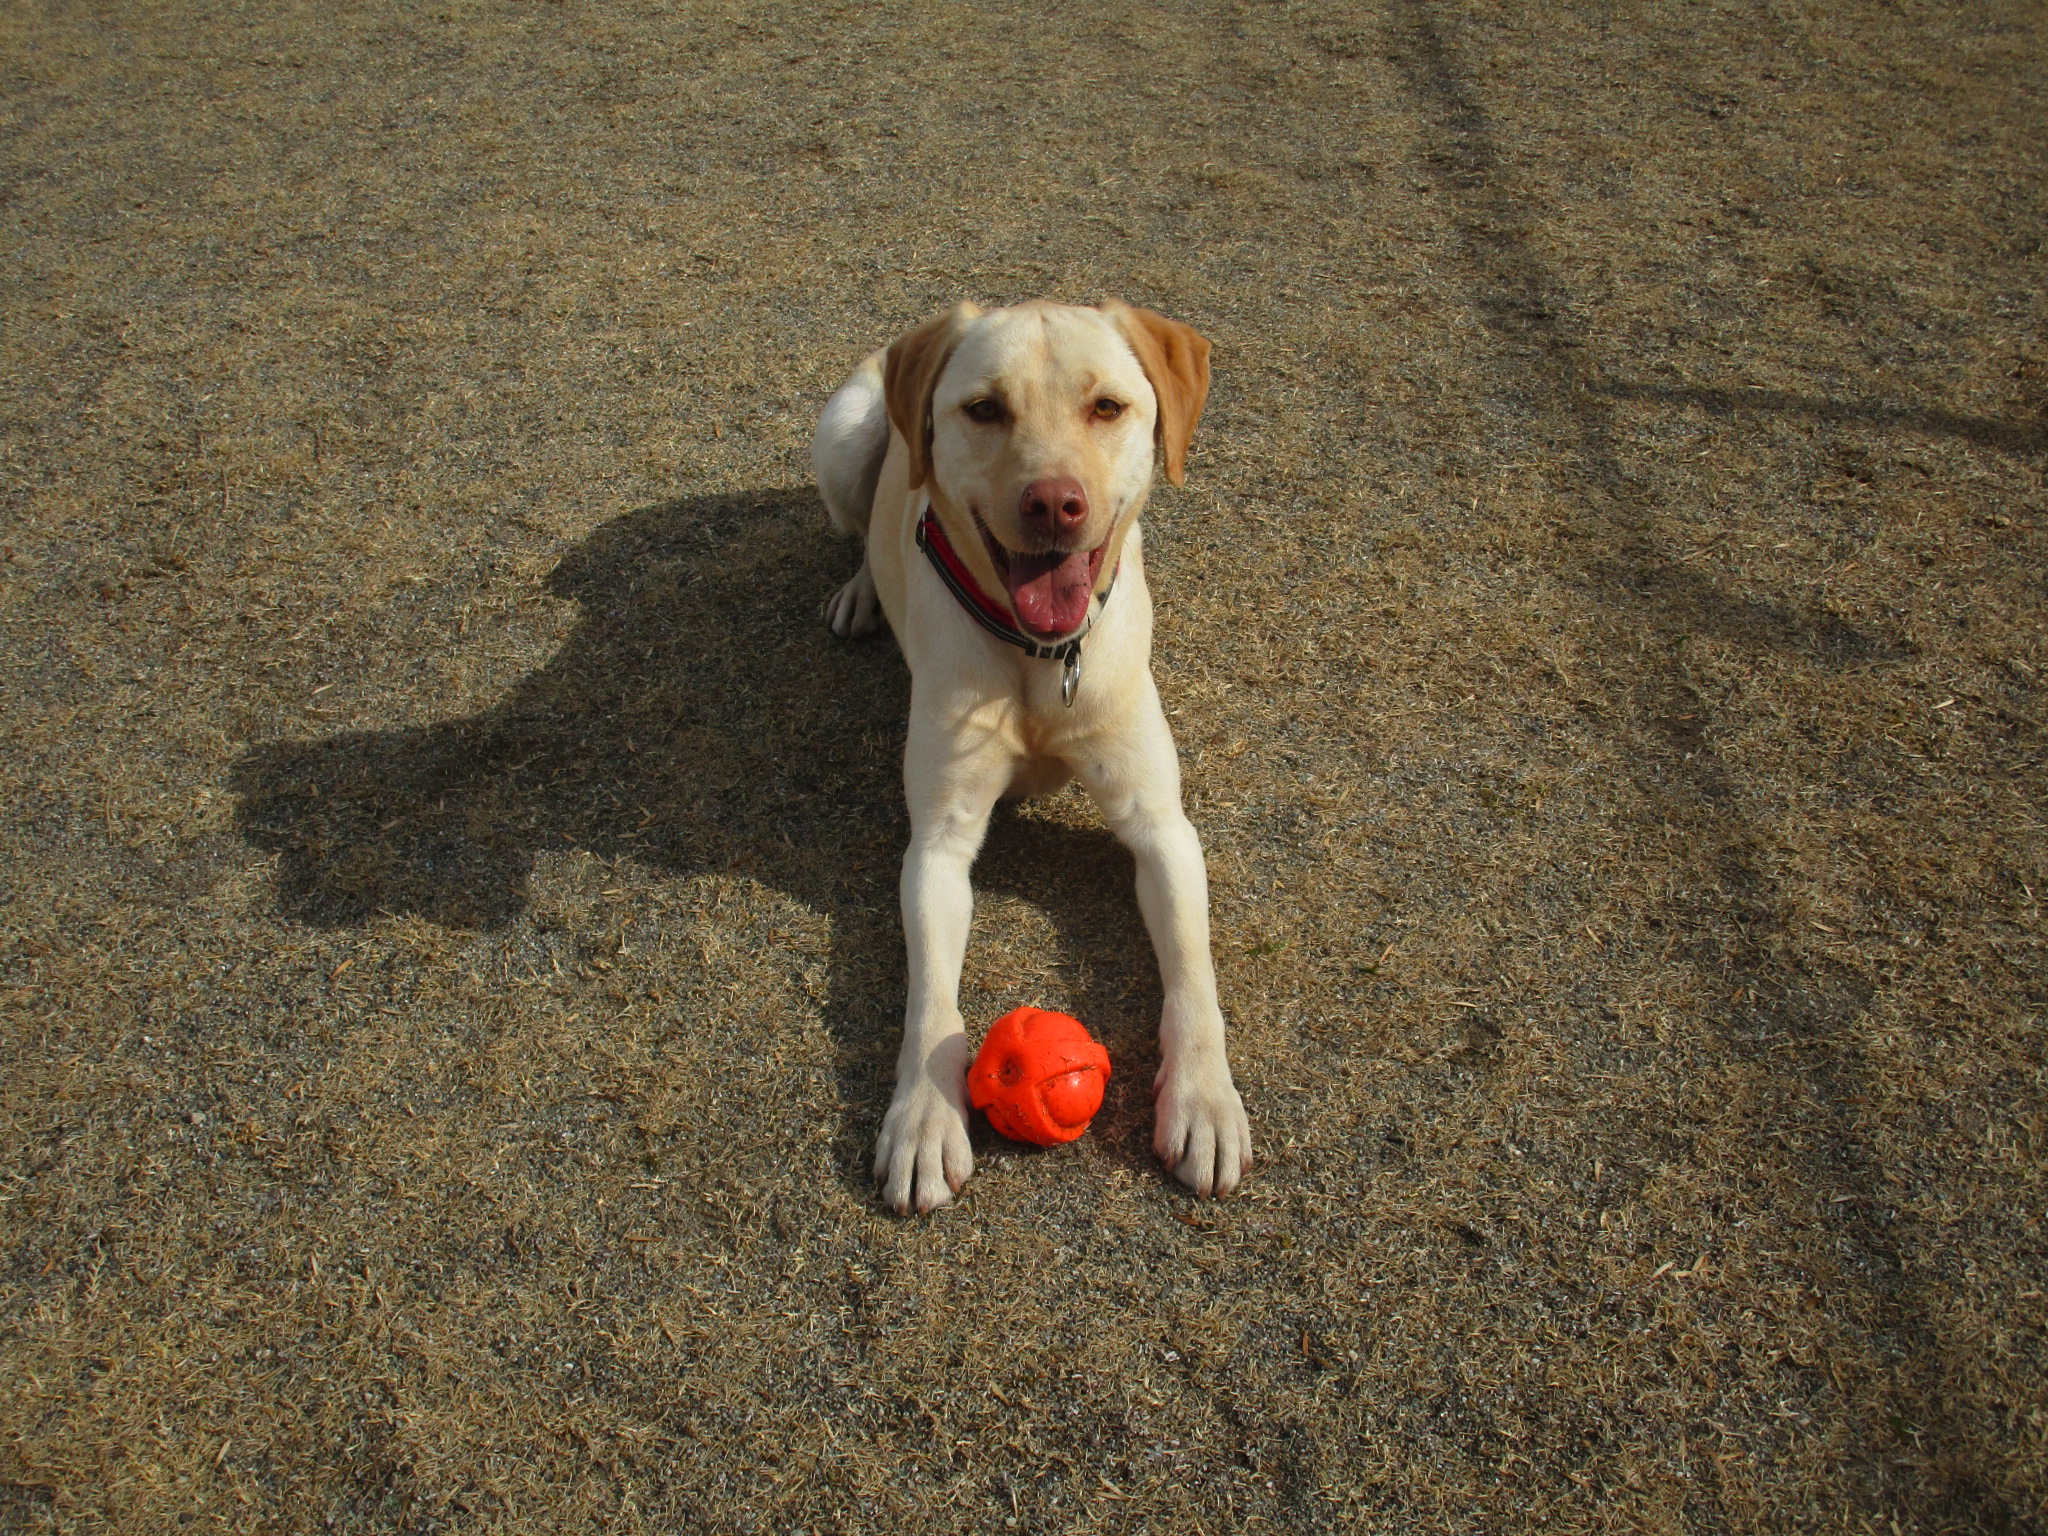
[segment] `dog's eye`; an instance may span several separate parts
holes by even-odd
[[[991,398],[984,397],[969,401],[963,408],[966,414],[973,420],[983,423],[995,423],[1003,417],[1003,409],[999,402]]]
[[[1117,419],[1126,408],[1123,403],[1109,397],[1098,398],[1092,407],[1092,415],[1099,420],[1108,421]]]

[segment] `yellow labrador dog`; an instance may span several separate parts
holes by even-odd
[[[1096,309],[1034,302],[988,312],[963,304],[867,358],[827,405],[813,443],[818,484],[834,525],[867,541],[861,571],[825,606],[828,623],[842,637],[870,633],[885,615],[913,674],[904,780],[912,829],[900,886],[908,955],[908,1001],[895,1092],[878,1140],[874,1173],[893,1209],[924,1212],[947,1203],[972,1173],[964,1077],[971,1053],[956,999],[972,908],[970,870],[997,798],[1044,793],[1078,777],[1136,860],[1137,894],[1162,973],[1161,1064],[1155,1080],[1155,1152],[1200,1195],[1229,1193],[1252,1157],[1247,1118],[1229,1066],[1210,950],[1205,864],[1197,835],[1182,810],[1177,755],[1150,670],[1151,613],[1137,524],[1159,466],[1176,485],[1209,387],[1208,342],[1185,324],[1115,302]]]

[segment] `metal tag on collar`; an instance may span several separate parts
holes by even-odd
[[[1064,657],[1061,687],[1063,706],[1071,708],[1081,678],[1081,647],[1077,641],[1066,652]]]

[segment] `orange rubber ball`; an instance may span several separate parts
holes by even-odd
[[[1068,1142],[1082,1135],[1101,1105],[1111,1070],[1108,1052],[1070,1015],[1025,1006],[1003,1016],[991,1028],[967,1077],[972,1105],[985,1111],[993,1127],[1006,1136],[1045,1147]]]

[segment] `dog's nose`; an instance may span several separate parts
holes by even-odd
[[[1078,481],[1068,476],[1036,480],[1025,487],[1020,497],[1020,515],[1026,529],[1058,539],[1078,532],[1089,514],[1086,492]]]

